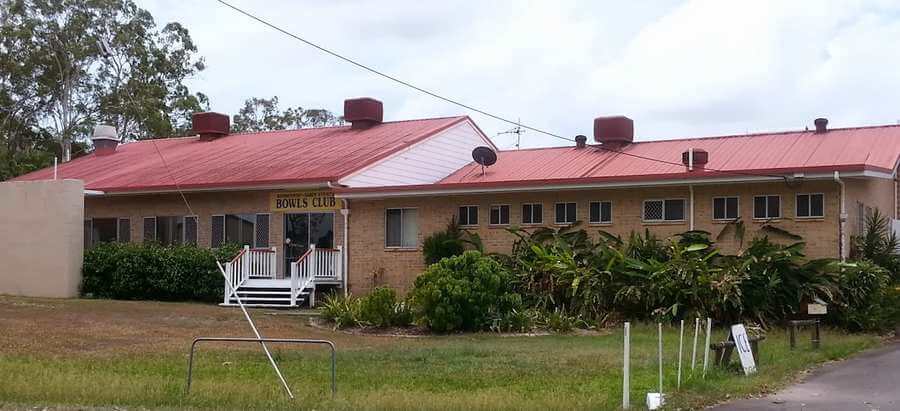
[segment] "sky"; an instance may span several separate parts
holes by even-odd
[[[828,117],[830,128],[900,123],[900,2],[890,1],[606,1],[417,1],[337,0],[331,1],[229,0],[231,3],[293,33],[398,78],[488,112],[567,137],[584,134],[591,138],[594,117],[624,114],[635,121],[635,141],[813,128],[815,117]],[[515,127],[423,94],[350,65],[250,19],[212,0],[135,0],[152,13],[159,25],[176,21],[187,27],[208,67],[188,82],[191,88],[209,95],[212,110],[233,115],[247,98],[278,96],[282,107],[326,108],[341,115],[345,98],[368,96],[384,101],[385,121],[468,114],[502,150],[515,147],[515,134],[499,134]],[[574,144],[527,130],[521,137],[521,148]]]

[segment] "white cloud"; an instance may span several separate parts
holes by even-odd
[[[900,33],[900,10],[891,2],[842,3],[763,1],[754,2],[697,0],[674,4],[655,2],[478,2],[372,1],[306,2],[234,0],[237,5],[293,32],[401,78],[469,104],[567,136],[590,133],[593,116],[622,113],[634,118],[639,139],[738,133],[749,131],[803,128],[818,116],[828,116],[834,126],[891,123],[900,118],[894,96],[900,94],[900,77],[894,73],[900,56],[892,52]],[[278,95],[284,104],[327,108],[340,113],[344,98],[367,95],[383,99],[388,120],[460,114],[467,111],[367,73],[284,36],[213,1],[197,2],[157,0],[140,2],[161,22],[179,21],[189,29],[209,67],[191,83],[194,89],[210,94],[214,109],[233,114],[246,97]],[[468,112],[490,136],[512,126]],[[523,136],[524,146],[569,144],[530,131]],[[510,147],[513,136],[497,137],[499,146]]]

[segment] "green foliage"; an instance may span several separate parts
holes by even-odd
[[[868,260],[887,270],[893,277],[895,282],[900,280],[900,259],[897,253],[900,242],[890,226],[890,219],[876,208],[872,214],[866,218],[865,230],[861,235],[851,238],[851,256],[855,259]]]
[[[371,326],[376,327],[407,326],[413,322],[413,314],[405,302],[398,300],[396,293],[393,289],[386,287],[378,287],[366,296],[359,298],[334,293],[327,295],[320,309],[323,318],[334,323],[336,328],[343,328],[353,326]]]
[[[95,246],[85,252],[83,270],[82,293],[102,298],[137,300],[186,301],[199,301],[212,302],[220,300],[223,294],[224,280],[216,264],[217,259],[224,261],[234,255],[234,247],[213,250],[191,246],[164,247],[156,244],[103,243]]]
[[[426,265],[430,265],[438,262],[444,258],[461,255],[465,250],[465,242],[463,238],[463,231],[460,229],[455,220],[451,219],[445,229],[434,233],[424,239],[422,247],[423,254]]]
[[[260,98],[252,98],[245,100],[244,105],[233,117],[232,132],[241,133],[289,129],[298,129],[308,127],[319,127],[339,125],[343,124],[342,118],[336,116],[327,110],[319,109],[288,108],[283,111],[280,110],[278,96],[274,96],[270,99]]]
[[[896,287],[892,285],[890,272],[870,261],[860,260],[850,263],[842,264],[839,277],[840,288],[843,292],[843,298],[833,306],[829,313],[829,319],[835,324],[852,331],[877,331],[882,332],[890,330],[900,319],[900,293]]]
[[[512,291],[511,283],[512,277],[504,267],[492,258],[484,256],[479,251],[467,251],[461,255],[444,259],[426,269],[424,273],[416,279],[411,295],[411,301],[423,323],[433,330],[439,332],[484,330],[490,327],[493,319],[520,306],[521,302],[520,296]]]

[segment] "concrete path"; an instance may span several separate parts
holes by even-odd
[[[775,394],[763,398],[742,400],[721,405],[712,409],[733,411],[770,410],[793,410],[852,411],[856,410],[873,411],[900,410],[900,342],[894,342],[885,347],[861,354],[845,361],[827,365],[815,370],[801,382]]]

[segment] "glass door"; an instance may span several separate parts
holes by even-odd
[[[284,274],[286,278],[290,277],[290,264],[302,256],[308,249],[310,244],[315,244],[316,248],[334,248],[334,213],[294,213],[284,215]]]

